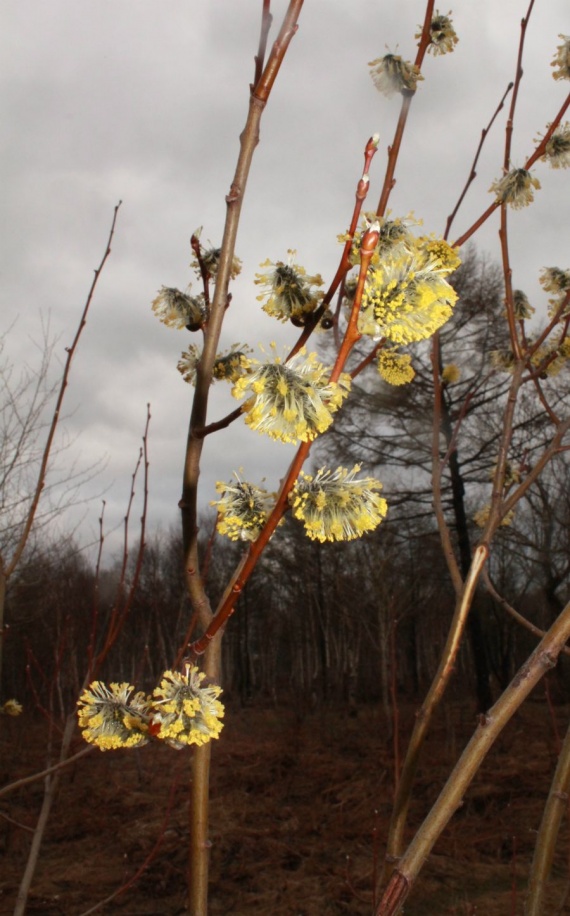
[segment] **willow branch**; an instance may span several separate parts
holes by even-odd
[[[390,195],[395,185],[395,170],[413,96],[415,92],[404,90],[400,112],[393,140],[388,149],[388,161],[383,185],[376,213],[379,218],[385,215]],[[420,69],[428,47],[430,43],[430,27],[433,16],[434,0],[428,0],[422,30],[414,65]]]
[[[531,156],[526,160],[525,167],[528,171],[535,162],[543,156],[548,142],[558,126],[570,105],[570,93],[569,93],[556,116],[550,124],[544,136]]]
[[[569,93],[553,120],[550,124],[544,136],[533,152],[526,160],[523,169],[530,170],[537,160],[544,156],[546,146],[552,135],[560,123],[567,110],[570,105],[570,93]],[[495,200],[473,224],[459,237],[453,242],[453,246],[460,247],[470,238],[474,235],[477,231],[487,220],[500,204],[499,200]]]
[[[316,312],[308,317],[307,324],[287,356],[286,361],[290,360],[306,343],[343,280],[350,267],[350,254],[363,203],[366,198],[369,187],[369,171],[372,160],[378,148],[378,139],[375,135],[369,139],[366,145],[364,153],[364,168],[355,193],[355,204],[350,225],[338,268],[332,282]],[[242,415],[242,407],[238,407],[218,421],[209,424],[201,429],[196,429],[193,434],[200,439],[212,433],[227,427]]]
[[[546,632],[535,625],[521,614],[513,607],[505,599],[496,589],[489,575],[488,569],[484,568],[482,575],[482,579],[486,589],[492,597],[500,606],[510,616],[520,625],[537,638],[542,639]],[[565,655],[570,656],[570,648],[565,646],[561,651]]]
[[[273,19],[270,9],[271,0],[262,0],[262,10],[260,36],[258,52],[255,56],[255,70],[254,79],[251,89],[255,88],[261,77],[265,56],[267,44],[267,40]]]
[[[447,240],[451,226],[458,212],[470,186],[477,176],[477,164],[485,141],[490,131],[492,126],[503,107],[508,94],[513,87],[513,83],[510,82],[486,128],[482,129],[480,141],[465,185],[452,212],[447,219],[444,237]]]
[[[240,418],[243,412],[242,406],[240,406],[229,413],[224,417],[217,421],[211,423],[201,429],[196,429],[194,432],[195,437],[199,439],[204,439],[207,435],[228,427],[236,420]]]
[[[530,0],[526,15],[521,21],[521,27],[513,92],[512,95],[510,109],[507,121],[505,150],[504,153],[504,167],[505,173],[509,170],[513,124],[519,89],[523,74],[522,62],[523,56],[526,31],[535,0]]]
[[[256,80],[250,91],[248,118],[240,139],[240,150],[235,172],[226,201],[226,217],[214,293],[204,340],[203,352],[197,368],[195,390],[188,431],[183,474],[182,496],[179,504],[182,517],[185,581],[194,614],[202,628],[207,628],[213,616],[200,573],[200,562],[198,546],[198,482],[213,369],[228,298],[228,290],[243,200],[255,149],[258,143],[261,117],[289,45],[298,28],[297,22],[304,0],[290,0],[282,25],[265,66],[257,79],[260,60],[256,61]],[[188,865],[188,908],[191,916],[208,916],[208,877],[210,844],[208,840],[210,743],[197,748],[192,758],[192,779],[189,802],[190,834]],[[209,643],[203,667],[207,676],[215,680],[220,679],[221,641],[212,639]],[[264,4],[259,59],[263,48],[264,30],[268,25],[268,4]]]
[[[311,448],[311,442],[302,442],[291,464],[278,494],[276,502],[257,539],[252,543],[228,584],[213,616],[201,637],[189,646],[189,651],[196,656],[204,653],[213,639],[220,631],[235,609],[235,605],[268,542],[288,508],[288,498]],[[337,382],[354,345],[360,337],[357,326],[359,310],[369,264],[378,240],[378,230],[373,225],[363,236],[361,244],[359,276],[351,313],[343,341],[330,375],[329,383]]]
[[[108,625],[103,646],[95,657],[87,675],[88,680],[94,677],[119,636],[127,616],[132,606],[141,573],[145,548],[145,538],[148,507],[148,476],[149,472],[148,449],[148,435],[151,416],[150,411],[150,404],[147,404],[147,413],[142,446],[131,480],[131,487],[127,509],[124,519],[123,552],[122,566],[117,589],[117,597],[115,606]],[[135,562],[135,566],[126,597],[122,598],[122,587],[125,581],[129,554],[129,538],[130,518],[135,496],[135,484],[141,465],[143,469],[143,502],[140,520],[140,533]]]
[[[53,773],[66,767],[92,752],[96,748],[92,745],[83,748],[72,756],[68,757],[49,767],[25,777],[19,779],[0,788],[0,797],[5,796],[25,786],[45,778]]]
[[[568,289],[555,311],[552,315],[550,320],[543,330],[532,343],[528,350],[529,355],[536,353],[550,335],[555,326],[559,323],[560,319],[565,315],[570,304],[570,289]],[[564,327],[561,329],[560,344],[566,335],[569,317],[567,317]]]
[[[351,265],[350,258],[354,236],[357,229],[362,207],[368,193],[370,183],[369,172],[372,160],[378,149],[378,136],[374,135],[367,142],[364,153],[364,168],[355,193],[355,205],[340,261],[335,275],[317,311],[308,317],[306,324],[298,339],[288,355],[287,359],[291,359],[306,343],[331,301],[336,292],[340,288]]]
[[[303,0],[291,0],[278,36],[274,44],[265,68],[251,92],[249,110],[245,127],[240,138],[240,151],[234,177],[226,199],[227,211],[215,289],[201,358],[197,368],[196,385],[188,433],[183,478],[182,497],[179,504],[182,516],[186,584],[189,596],[202,626],[206,627],[212,618],[212,612],[200,578],[197,536],[197,495],[204,430],[206,423],[209,395],[215,358],[224,316],[233,259],[244,194],[255,148],[258,142],[261,117],[289,44],[297,29],[297,20],[302,8]]]
[[[530,657],[521,668],[495,705],[480,720],[480,724],[457,763],[438,798],[407,850],[400,860],[376,911],[375,916],[393,916],[399,911],[409,894],[425,860],[450,819],[461,804],[465,793],[485,757],[495,741],[514,714],[546,672],[556,665],[560,652],[570,636],[570,604],[568,604]]]
[[[383,338],[378,341],[372,349],[350,373],[351,378],[354,379],[370,364],[371,364],[378,354],[383,348],[386,342],[386,338]]]
[[[563,439],[570,430],[570,417],[560,423],[554,436],[540,458],[521,484],[514,490],[509,498],[505,500],[503,508],[503,514],[507,514],[516,504],[529,488],[533,482],[537,480],[548,463],[563,447]]]

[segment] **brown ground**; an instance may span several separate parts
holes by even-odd
[[[393,752],[379,711],[363,709],[357,718],[329,711],[297,721],[289,709],[252,709],[228,711],[226,728],[215,747],[213,768],[211,916],[222,914],[288,916],[372,916],[371,888],[375,854],[381,857],[391,797]],[[187,754],[154,743],[136,752],[92,752],[63,777],[33,886],[28,913],[46,916],[79,916],[118,889],[150,858],[148,867],[134,885],[97,912],[106,914],[172,916],[184,912]],[[536,829],[556,758],[556,743],[548,708],[534,701],[511,723],[425,867],[406,908],[406,916],[446,914],[496,916],[522,914],[526,879]],[[12,819],[0,821],[0,914],[11,914],[32,834],[14,824],[33,826],[42,797],[41,782],[1,800],[0,809]],[[415,823],[422,817],[475,723],[472,711],[460,704],[441,715],[423,759],[412,816]],[[0,751],[10,778],[28,774],[41,766],[44,726],[26,724],[24,718],[1,722]],[[546,916],[570,912],[569,880],[570,830],[566,821],[561,833]],[[557,708],[558,727],[564,734],[569,708]],[[404,735],[414,710],[403,710]],[[169,815],[169,794],[174,781],[176,786]]]

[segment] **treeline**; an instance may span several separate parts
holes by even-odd
[[[391,689],[408,698],[420,696],[434,674],[455,604],[436,531],[421,523],[386,522],[376,534],[349,544],[321,544],[307,540],[294,523],[281,526],[228,623],[224,644],[224,684],[226,695],[244,703],[258,699],[293,703],[300,714],[322,703],[356,704],[373,699],[389,706]],[[62,716],[78,695],[92,653],[101,647],[112,618],[126,597],[128,583],[120,581],[119,566],[97,576],[81,556],[68,544],[36,555],[23,565],[8,595],[8,635],[5,677],[7,694],[17,696],[28,706],[36,704]],[[171,666],[188,632],[191,615],[180,574],[181,540],[176,532],[154,536],[146,547],[142,572],[123,630],[101,674],[104,680],[135,683],[139,689],[151,689],[162,671]],[[559,612],[562,600],[556,558],[566,563],[570,527],[567,476],[550,480],[561,488],[530,509],[524,523],[501,531],[493,556],[493,582],[502,597],[524,611],[535,626],[545,629]],[[478,604],[492,693],[504,687],[537,641],[498,601],[481,591]],[[208,575],[212,599],[239,558],[241,545],[215,538]],[[465,695],[475,695],[476,667],[473,644],[467,641],[460,656],[455,685]],[[570,667],[562,661],[557,677],[568,679]],[[556,549],[546,549],[548,540],[558,541]],[[203,528],[213,528],[213,518]]]

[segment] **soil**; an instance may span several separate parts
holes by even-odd
[[[210,914],[293,916],[372,916],[374,871],[381,866],[394,781],[394,745],[378,708],[361,708],[356,716],[330,709],[299,718],[291,708],[252,708],[227,710],[225,730],[214,748],[212,768]],[[43,916],[81,916],[112,895],[96,912],[126,916],[173,916],[184,913],[188,808],[186,798],[190,753],[153,743],[137,751],[92,752],[63,772],[26,912]],[[558,707],[552,716],[546,704],[535,699],[517,715],[490,754],[461,807],[434,848],[405,907],[406,916],[439,916],[444,914],[498,916],[522,914],[534,839],[557,757],[557,730],[564,735],[570,707]],[[42,797],[43,784],[40,780],[0,800],[0,914],[12,914]],[[458,702],[442,711],[424,752],[410,816],[411,826],[421,822],[476,723],[472,708]],[[46,728],[42,722],[26,722],[25,717],[1,722],[2,777],[8,781],[38,771],[45,763]],[[566,817],[560,833],[545,916],[570,913],[570,831]],[[401,735],[408,735],[416,707],[401,708]],[[139,874],[118,896],[116,892]]]

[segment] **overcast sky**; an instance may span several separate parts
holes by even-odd
[[[69,455],[85,466],[99,459],[107,463],[85,494],[104,493],[110,527],[122,518],[145,419],[146,402],[151,402],[149,527],[175,524],[191,394],[175,366],[191,335],[166,328],[152,314],[150,304],[162,284],[185,289],[191,280],[189,237],[202,224],[203,238],[219,245],[225,216],[225,196],[233,175],[257,49],[261,0],[3,0],[1,37],[2,165],[1,330],[11,327],[8,350],[14,360],[35,364],[43,315],[59,340],[58,353],[70,342],[95,268],[103,252],[115,204],[122,199],[115,240],[74,365],[66,405],[66,435],[76,438]],[[286,258],[287,248],[297,248],[299,263],[331,280],[340,251],[336,238],[349,222],[366,139],[378,131],[381,140],[371,176],[370,207],[375,209],[400,98],[384,99],[372,85],[366,63],[390,50],[413,60],[417,27],[425,6],[418,0],[306,0],[300,23],[265,112],[243,210],[237,254],[244,260],[221,343],[294,341],[295,333],[261,313],[252,279],[261,261]],[[514,73],[520,26],[528,0],[458,0],[452,16],[460,40],[453,55],[427,57],[403,144],[391,206],[395,216],[414,211],[427,232],[442,232],[467,175],[481,133]],[[512,151],[514,165],[521,165],[565,98],[569,83],[553,80],[550,64],[562,33],[570,34],[569,0],[537,0],[529,25]],[[568,173],[541,165],[535,171],[542,184],[534,205],[511,215],[514,285],[527,291],[535,305],[545,304],[536,278],[542,266],[570,267]],[[241,467],[249,480],[277,483],[292,452],[250,430],[240,421],[207,441],[202,479],[202,504],[215,497],[214,483]],[[484,148],[475,183],[456,222],[456,237],[492,202],[487,188],[501,173],[505,112]],[[223,384],[217,382],[210,412],[214,420],[236,406]],[[497,213],[479,237],[479,247],[498,260]],[[95,531],[101,502],[94,498],[82,523],[81,538]],[[273,0],[276,24],[287,6],[285,0]]]

